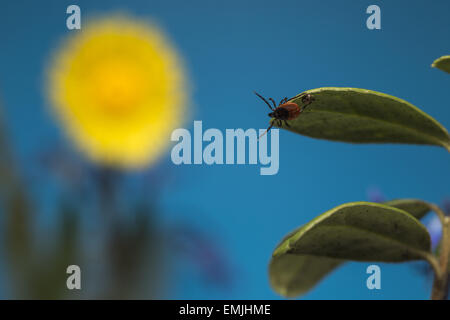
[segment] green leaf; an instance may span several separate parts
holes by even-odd
[[[428,203],[422,200],[414,199],[394,199],[396,200],[387,201],[383,203],[383,204],[403,210],[407,212],[416,218],[416,219],[420,219],[432,210]]]
[[[437,59],[432,63],[432,67],[437,68],[448,73],[450,73],[450,55],[446,55],[448,56],[443,56]]]
[[[289,127],[283,124],[283,128],[309,137],[355,143],[399,143],[422,144],[444,146],[450,153],[450,138],[446,129],[430,116],[404,100],[382,93],[363,89],[351,88],[338,88],[330,87],[310,90],[305,92],[312,95],[315,99],[297,118],[288,121]],[[302,97],[299,95],[289,100],[303,108]],[[274,121],[276,126],[278,121]]]
[[[395,262],[422,259],[425,252],[430,252],[430,238],[426,229],[420,222],[411,215],[402,210],[381,204],[366,202],[355,202],[344,204],[326,212],[292,234],[275,250],[274,256],[285,253],[309,254],[334,258],[362,261],[374,261]]]
[[[274,252],[269,268],[269,275],[271,284],[275,291],[282,295],[289,297],[305,293],[330,272],[346,260],[365,261],[398,262],[425,259],[430,253],[430,237],[425,227],[415,218],[410,214],[402,210],[381,204],[365,202],[354,202],[345,204],[328,211],[286,236]]]
[[[270,281],[273,289],[284,297],[294,297],[305,294],[307,292],[320,282],[324,277],[340,265],[346,261],[343,260],[309,255],[283,254],[272,259],[269,266]]]
[[[324,256],[290,253],[285,253],[274,256],[270,262],[269,271],[271,285],[275,291],[286,297],[295,297],[306,293],[316,285],[325,277],[335,269],[346,262],[346,259],[341,259],[331,258]],[[403,210],[407,212],[417,219],[421,218],[427,213],[432,210],[427,202],[416,199],[395,199],[382,204]],[[308,225],[305,225],[289,234],[282,240],[282,244],[290,239]]]

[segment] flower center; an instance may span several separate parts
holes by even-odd
[[[133,64],[128,61],[118,60],[111,60],[100,63],[94,68],[92,76],[92,94],[97,105],[101,111],[107,115],[115,116],[118,115],[122,116],[137,108],[142,101],[145,91],[145,81],[141,71]]]

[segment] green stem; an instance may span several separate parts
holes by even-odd
[[[436,205],[432,203],[428,203],[430,209],[436,213],[440,220],[442,225],[444,225],[445,224],[446,216],[444,212]]]
[[[435,276],[435,278],[439,278],[442,276],[441,273],[440,263],[438,259],[433,254],[429,253],[423,255],[424,259],[428,261],[430,264],[434,272]]]
[[[116,172],[111,169],[102,167],[98,169],[97,176],[98,188],[99,194],[99,198],[100,210],[104,217],[104,219],[110,220],[114,218],[117,204],[116,201]]]
[[[450,254],[450,217],[446,217],[444,213],[437,205],[431,204],[432,210],[438,215],[442,225],[442,234],[441,247],[439,259],[439,266],[440,272],[438,273],[435,272],[435,276],[433,284],[431,299],[436,300],[443,300],[447,299],[448,291],[449,277],[449,273],[448,266]]]

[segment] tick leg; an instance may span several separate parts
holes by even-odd
[[[282,120],[278,120],[278,125],[281,129],[282,125]]]
[[[272,111],[274,110],[271,106],[267,101],[266,99],[256,92],[254,92],[255,94],[265,102]]]
[[[291,127],[287,122],[285,119],[284,123],[287,127]]]
[[[286,96],[285,98],[280,101],[280,104],[283,104],[287,102],[288,100]]]
[[[271,98],[268,99],[273,103],[275,109],[277,107],[275,101]]]
[[[274,122],[272,122],[266,131],[260,136],[259,136],[258,140],[270,131],[271,127],[272,128],[274,124]]]

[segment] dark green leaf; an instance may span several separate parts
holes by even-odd
[[[405,211],[377,203],[361,202],[355,202],[342,205],[324,213],[293,233],[288,239],[284,240],[274,253],[274,256],[285,253],[309,254],[334,258],[364,261],[372,261],[397,262],[410,260],[423,259],[423,252],[430,252],[430,239],[426,228],[416,219]]]
[[[450,151],[450,138],[446,129],[430,116],[411,104],[399,98],[382,93],[363,89],[351,88],[337,88],[331,87],[310,90],[306,92],[311,94],[315,99],[297,118],[288,121],[289,126],[281,125],[286,129],[310,137],[355,143],[401,143],[439,145]],[[289,100],[303,107],[301,95],[299,95]]]
[[[443,56],[437,59],[433,62],[432,66],[448,73],[450,73],[450,55],[446,55],[448,56]]]

